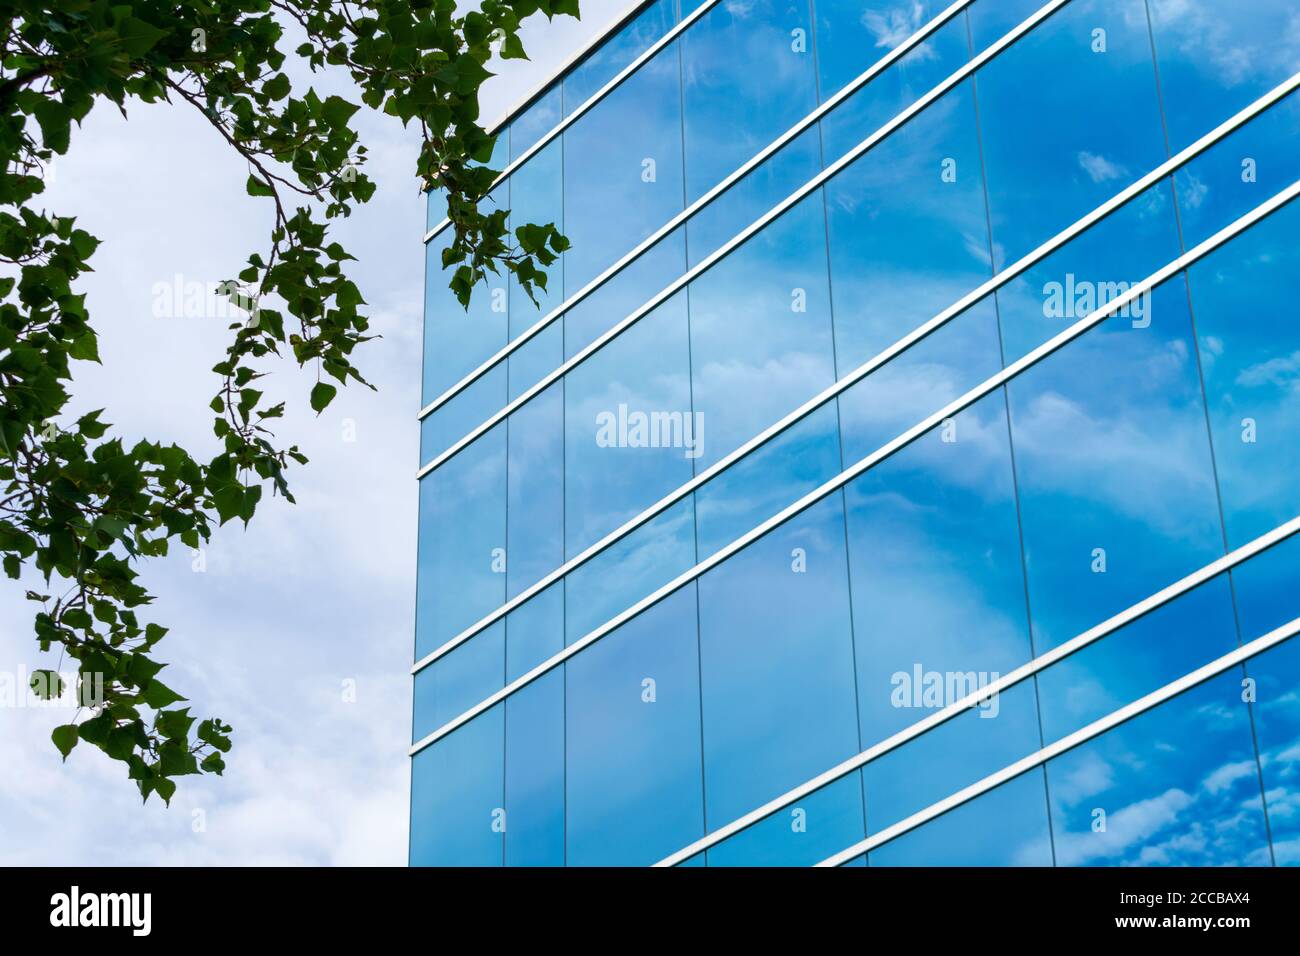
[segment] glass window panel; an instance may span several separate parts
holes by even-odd
[[[1300,602],[1300,537],[1294,536],[1252,558],[1232,571],[1233,587],[1236,600],[1241,633],[1244,640],[1252,640],[1289,622],[1300,612],[1297,606]]]
[[[1041,748],[1034,686],[1032,682],[1023,682],[989,700],[988,705],[969,710],[862,767],[866,805],[868,833],[876,833]]]
[[[704,427],[703,450],[694,462],[697,471],[733,450],[834,381],[834,352],[825,248],[825,222],[821,196],[816,191],[690,284],[690,326],[694,408]]]
[[[974,106],[970,84],[965,84],[925,111],[827,184],[826,191],[834,295],[836,352],[840,376],[853,369],[985,281],[991,275],[988,230],[980,170]]]
[[[1034,769],[870,852],[870,864],[874,866],[1052,866],[1053,862],[1044,775],[1042,769]]]
[[[489,275],[486,284],[475,286],[468,311],[462,307],[448,286],[452,273],[442,268],[442,249],[449,247],[453,231],[449,228],[425,246],[426,263],[424,345],[423,403],[431,402],[507,343],[507,284],[504,275]],[[503,196],[496,194],[483,205],[488,213]]]
[[[506,423],[509,435],[507,549],[507,598],[511,598],[563,563],[564,523],[564,420],[563,383],[557,382],[513,413]]]
[[[1166,159],[1149,33],[1145,18],[1132,0],[1081,0],[1068,4],[979,71],[977,87],[997,268],[1013,261]],[[999,16],[999,3],[977,3],[969,9],[973,25],[990,15]],[[1025,83],[1026,76],[1052,76],[1051,83]]]
[[[1300,693],[1300,642],[1293,638],[1246,662],[1245,672],[1254,683],[1253,716],[1275,862],[1279,866],[1300,866]],[[1300,537],[1292,537],[1237,567],[1232,573],[1243,640],[1254,640],[1295,619],[1300,612]]]
[[[998,391],[854,480],[846,488],[861,732],[864,745],[880,741],[1017,667],[1031,657],[1011,458],[1004,401]]]
[[[559,123],[563,117],[562,98],[563,93],[561,83],[555,83],[525,110],[510,122],[511,132],[509,146],[511,162],[522,155]]]
[[[1235,648],[1239,642],[1228,577],[1219,576],[1043,671],[1038,677],[1044,738],[1050,744]]]
[[[1152,0],[1148,3],[1171,145],[1177,151],[1300,68],[1300,33],[1297,29],[1296,10],[1293,0],[1257,0],[1249,5],[1227,4],[1213,0]]]
[[[501,822],[503,807],[503,706],[496,707],[414,755],[412,763],[410,862],[413,866],[502,866],[503,844]]]
[[[566,360],[581,351],[597,338],[651,299],[685,271],[685,227],[680,227],[652,246],[564,315],[564,352]],[[575,293],[579,288],[571,285]]]
[[[566,576],[566,643],[571,643],[656,590],[696,563],[694,510],[692,499],[688,497],[667,509],[606,549]]]
[[[565,385],[565,498],[566,552],[575,555],[691,477],[695,453],[686,443],[687,426],[696,438],[689,371],[690,357],[685,295],[681,293],[666,301],[591,358],[567,374]]]
[[[988,2],[980,1],[979,10],[969,16],[972,41],[976,50],[983,50],[1030,16],[1044,4],[1045,0],[995,0]]]
[[[903,5],[891,0],[819,0],[815,3],[817,51],[822,101],[828,98],[879,59],[908,39],[949,4],[938,0],[923,0]],[[964,32],[964,17],[960,15],[956,19]]]
[[[1246,672],[1256,681],[1255,722],[1275,864],[1279,866],[1300,866],[1300,697],[1296,690],[1300,685],[1300,641],[1292,639],[1247,662]],[[1263,632],[1248,632],[1251,638],[1261,636]],[[1292,617],[1297,610],[1292,602]]]
[[[676,41],[667,46],[564,133],[565,233],[573,245],[566,254],[565,273],[568,288],[579,289],[683,208],[683,192],[680,65]]]
[[[858,751],[851,614],[846,567],[843,510],[840,496],[833,494],[699,578],[707,819],[711,828],[724,824]]]
[[[1230,547],[1237,547],[1300,513],[1300,475],[1296,467],[1296,450],[1300,437],[1300,327],[1295,320],[1295,303],[1300,292],[1300,252],[1294,240],[1300,221],[1300,206],[1292,203],[1191,267],[1189,275],[1221,492]]]
[[[506,431],[499,425],[420,481],[419,547],[417,574],[416,658],[422,658],[502,603],[505,593]]]
[[[689,258],[692,267],[705,259],[819,172],[821,168],[819,134],[815,125],[802,133],[692,216],[687,223]]]
[[[657,0],[604,42],[563,78],[565,116],[578,108],[607,83],[668,32],[676,23],[676,0]]]
[[[704,835],[700,740],[700,709],[695,587],[687,586],[567,662],[566,738],[567,744],[567,861],[572,866],[651,864]]]
[[[499,411],[505,403],[507,380],[507,366],[498,364],[420,421],[420,465],[428,463]]]
[[[441,221],[447,217],[448,208],[445,193],[440,190],[427,191],[425,195],[426,205],[426,232],[435,228]]]
[[[1180,169],[1176,176],[1184,244],[1191,248],[1300,178],[1300,147],[1297,143],[1297,133],[1300,129],[1300,97],[1293,93],[1230,134]]]
[[[498,622],[425,667],[414,676],[414,717],[413,740],[418,741],[475,705],[502,687],[505,665],[505,626]]]
[[[505,864],[511,866],[564,866],[565,836],[564,700],[565,672],[563,667],[551,671],[517,692],[505,701],[506,756],[504,778],[506,819],[505,844]]]
[[[563,361],[563,347],[564,329],[561,321],[555,321],[508,356],[509,401],[514,401],[561,365]]]
[[[1179,277],[1155,289],[1141,319],[1116,315],[1008,383],[1036,651],[1040,653],[1208,563],[1224,552],[1204,411],[1193,351],[1185,285]]]
[[[1269,861],[1258,774],[1246,705],[1241,700],[1241,671],[1236,668],[1052,760],[1047,766],[1057,864],[1066,866],[1129,865],[1267,865]]]
[[[1007,363],[1013,362],[1164,266],[1181,255],[1172,192],[1168,182],[1162,180],[998,289],[996,293]],[[1138,315],[1149,300],[1144,298],[1127,308],[1129,317],[1143,322],[1145,315]]]
[[[965,14],[959,15],[845,99],[820,121],[824,151],[824,165],[831,164],[919,99],[965,63],[970,58]],[[845,18],[863,6],[850,0],[836,0],[829,15],[835,19],[827,30],[820,20],[825,19],[824,2],[816,4],[819,18],[818,54],[829,44],[837,45],[841,54],[828,65],[823,57],[822,99],[828,99],[886,51],[855,41],[853,35],[863,30],[889,43],[891,47],[906,37],[903,31],[891,31],[891,24],[910,24],[920,3],[909,9],[897,5],[887,14],[873,16],[872,10],[865,11],[852,29]],[[835,76],[825,80],[828,68]],[[920,22],[931,18],[927,12]]]
[[[564,635],[565,603],[563,582],[557,582],[506,615],[507,651],[506,680],[513,681],[562,650],[565,645]]]
[[[841,471],[836,406],[831,400],[706,483],[695,492],[698,550],[702,560],[778,512]]]
[[[992,297],[985,298],[842,392],[839,400],[845,464],[850,465],[868,455],[1001,370],[997,312]],[[896,343],[883,328],[865,346],[875,355]]]
[[[816,70],[808,0],[753,0],[747,3],[720,3],[707,12],[681,37],[685,136],[687,202],[692,202],[817,106]],[[736,63],[751,64],[750,69],[736,69]]]
[[[556,138],[512,174],[510,182],[510,207],[509,228],[514,242],[514,231],[527,224],[538,225],[553,224],[564,234],[563,183],[563,144]],[[546,274],[546,288],[533,287],[534,302],[511,274],[509,283],[509,335],[512,340],[563,301],[565,291],[563,266],[564,258],[562,254],[558,261],[542,269]]]
[[[864,837],[864,829],[861,784],[857,773],[828,785],[707,850],[707,866],[811,866]]]

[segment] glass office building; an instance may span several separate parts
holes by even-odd
[[[1292,0],[658,0],[643,4],[498,127],[495,200],[514,224],[554,222],[572,243],[536,304],[501,278],[478,288],[468,312],[455,304],[439,259],[448,235],[435,195],[428,218],[410,848],[412,865],[1280,865],[1300,863],[1300,595],[1300,202],[1300,10]]]

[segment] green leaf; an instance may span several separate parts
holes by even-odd
[[[313,386],[310,397],[311,408],[319,414],[330,404],[337,392],[336,387],[326,382],[318,382]]]
[[[275,192],[270,185],[250,174],[246,183],[246,190],[248,195],[253,196],[274,196]]]
[[[222,774],[226,766],[221,754],[217,752],[212,752],[205,757],[200,764],[202,770],[220,775]]]
[[[159,732],[169,739],[185,740],[195,719],[189,715],[188,707],[183,709],[160,712],[157,718],[157,725]]]
[[[53,742],[65,761],[79,739],[79,731],[76,724],[67,724],[55,727],[52,732],[52,738]]]
[[[149,681],[144,690],[143,697],[145,704],[159,711],[173,703],[185,700],[184,698],[155,678]]]
[[[61,696],[65,688],[65,683],[62,678],[57,672],[48,669],[34,670],[28,684],[39,699],[46,700],[52,700]]]
[[[289,78],[283,73],[279,73],[266,82],[262,90],[273,100],[279,100],[285,98],[289,93],[291,89],[291,84]]]
[[[118,26],[118,31],[122,48],[133,57],[141,57],[147,52],[165,36],[167,32],[133,16],[126,16]]]
[[[509,34],[505,39],[501,49],[501,59],[528,59],[520,38],[517,34]]]
[[[345,128],[349,119],[360,109],[358,105],[351,103],[336,95],[331,95],[323,102],[321,110],[323,118],[332,127],[336,129]]]

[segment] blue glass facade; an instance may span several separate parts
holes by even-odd
[[[412,865],[1279,865],[1300,863],[1300,536],[1300,323],[1300,202],[1300,19],[1291,0],[1225,6],[1217,0],[754,0],[655,0],[514,116],[498,135],[494,198],[517,224],[552,221],[572,240],[539,303],[494,278],[461,310],[441,273],[438,197],[429,198],[410,853]]]

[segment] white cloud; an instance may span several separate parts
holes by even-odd
[[[1118,179],[1128,174],[1126,167],[1114,163],[1100,155],[1085,151],[1080,151],[1077,157],[1080,166],[1094,183],[1101,183]]]

